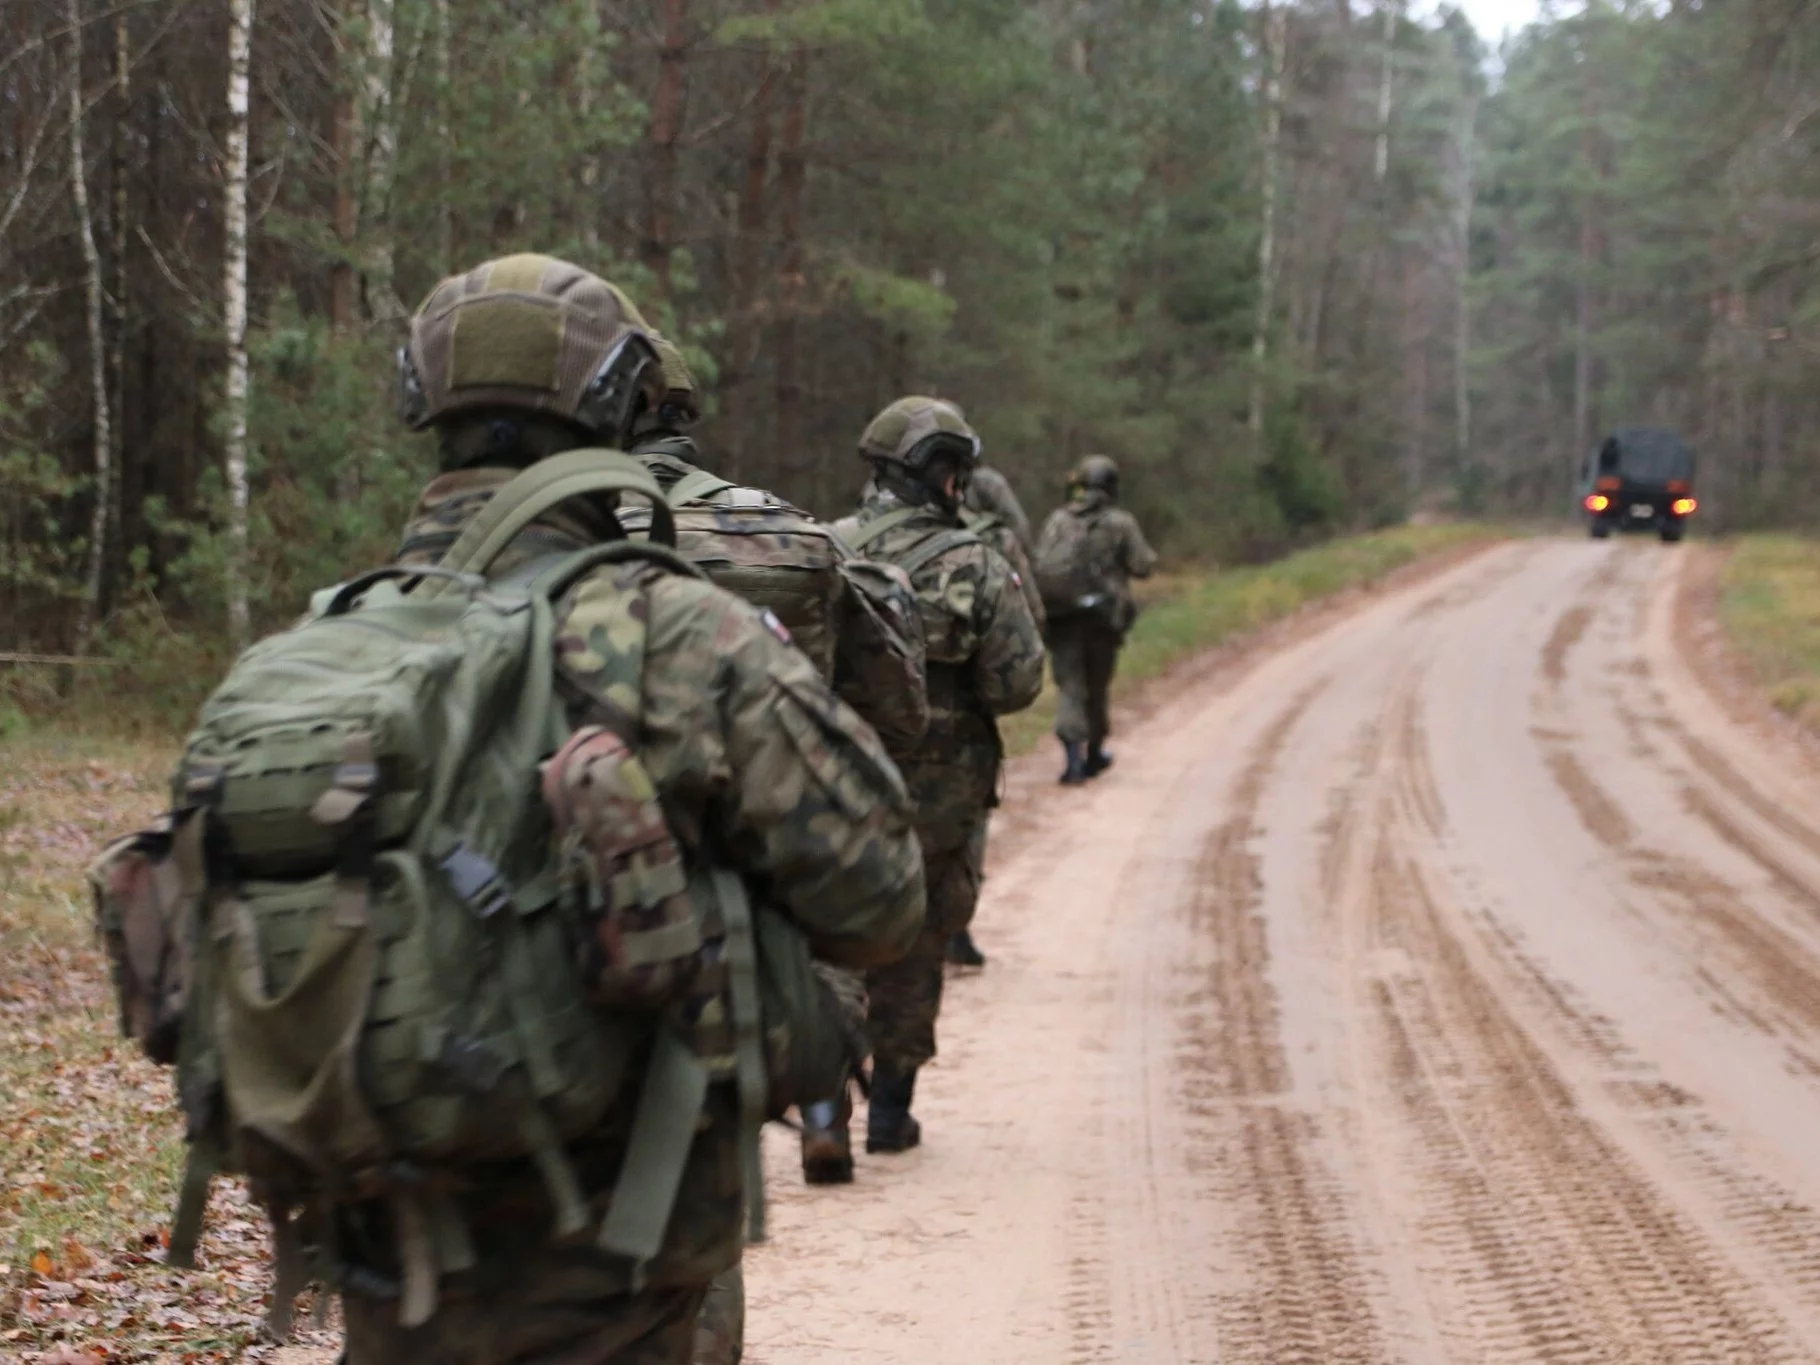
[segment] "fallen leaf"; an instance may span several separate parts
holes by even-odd
[[[69,1272],[77,1272],[92,1268],[96,1263],[96,1259],[92,1252],[73,1236],[66,1236],[63,1241],[64,1265]]]
[[[37,1250],[31,1259],[30,1266],[34,1273],[45,1279],[57,1279],[56,1266],[47,1252],[43,1250]]]

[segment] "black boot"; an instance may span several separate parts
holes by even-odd
[[[892,1153],[906,1151],[920,1144],[920,1125],[909,1112],[915,1091],[916,1071],[913,1067],[904,1073],[875,1062],[872,1080],[866,1149],[868,1153]]]
[[[1113,765],[1113,757],[1101,746],[1096,744],[1092,746],[1085,760],[1083,768],[1085,777],[1089,779],[1096,777]]]
[[[1085,761],[1084,744],[1062,740],[1066,761],[1066,766],[1058,781],[1064,785],[1079,785],[1087,780]]]
[[[945,950],[945,960],[950,964],[964,967],[981,968],[986,964],[986,958],[973,941],[968,931],[962,930],[949,936]]]
[[[801,1106],[802,1131],[801,1146],[802,1166],[805,1183],[813,1185],[851,1183],[854,1170],[849,1131],[852,1103],[845,1088],[837,1100],[823,1101]]]

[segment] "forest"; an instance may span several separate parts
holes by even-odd
[[[291,618],[311,590],[384,558],[432,459],[393,415],[393,356],[410,311],[440,276],[510,250],[559,253],[619,283],[690,356],[709,393],[699,439],[719,469],[830,514],[843,509],[863,478],[854,443],[870,413],[901,392],[934,391],[961,403],[1034,512],[1055,504],[1067,467],[1093,450],[1122,461],[1129,503],[1170,555],[1242,563],[1346,530],[1435,515],[1565,515],[1583,455],[1611,424],[1678,425],[1700,451],[1706,526],[1803,525],[1820,509],[1820,393],[1807,380],[1820,347],[1820,6],[1793,0],[1558,6],[1493,50],[1458,10],[1324,0],[0,0],[0,699],[25,708],[125,686],[179,703],[235,642]],[[119,665],[90,672],[33,665],[68,655]]]

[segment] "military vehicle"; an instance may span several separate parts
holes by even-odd
[[[1656,530],[1665,543],[1682,540],[1687,522],[1699,506],[1693,491],[1695,461],[1693,452],[1677,433],[1664,428],[1630,427],[1615,430],[1588,459],[1583,474],[1584,493],[1581,502],[1590,518],[1589,530],[1592,538],[1605,538],[1615,530]]]

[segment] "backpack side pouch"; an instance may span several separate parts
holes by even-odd
[[[184,1007],[190,990],[198,888],[188,886],[179,866],[178,841],[190,833],[193,815],[160,818],[155,824],[110,843],[86,870],[95,904],[95,929],[112,965],[122,1036],[135,1039],[148,1059],[165,1066],[176,1062]]]

